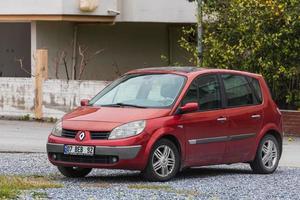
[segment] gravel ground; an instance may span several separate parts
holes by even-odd
[[[190,199],[288,199],[300,199],[300,195],[299,191],[300,185],[300,168],[281,167],[272,175],[254,175],[248,165],[244,164],[214,166],[187,170],[180,173],[174,180],[164,183],[152,183],[146,182],[140,178],[139,172],[120,170],[94,170],[87,178],[81,179],[69,179],[65,178],[58,173],[57,169],[48,162],[45,154],[40,154],[0,153],[0,175],[39,175],[55,177],[55,181],[63,184],[64,188],[29,191],[23,193],[19,199],[33,199],[34,194],[39,193],[46,193],[49,199],[103,199],[107,200],[112,199]]]

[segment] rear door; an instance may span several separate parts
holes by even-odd
[[[178,123],[183,126],[186,134],[187,159],[191,165],[196,165],[217,164],[222,162],[225,151],[227,137],[228,125],[226,119],[225,112],[222,108],[222,99],[220,82],[217,74],[211,74],[207,75],[202,75],[196,79],[194,81],[191,85],[181,104],[184,105],[190,102],[198,102],[199,106],[199,110],[197,112],[182,114]]]
[[[263,114],[261,94],[259,90],[260,86],[255,84],[259,84],[257,80],[246,76],[234,74],[222,74],[221,78],[223,81],[226,105],[226,116],[228,116],[228,120],[229,124],[228,130],[229,138],[226,149],[226,153],[224,157],[225,161],[229,163],[238,162],[248,161],[251,157],[251,150],[253,149],[253,145],[255,145],[255,137],[259,132],[261,128],[262,124]]]

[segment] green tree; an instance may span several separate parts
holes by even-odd
[[[271,89],[274,98],[279,105],[284,108],[291,108],[300,107],[300,7],[300,0],[205,0],[202,6],[204,15],[203,27],[204,31],[203,41],[204,47],[204,56],[203,60],[204,66],[214,68],[221,68],[243,70],[261,74],[265,77]],[[190,40],[191,35],[196,35],[195,27],[183,27],[183,36],[179,42],[182,47],[192,54],[190,62],[196,64],[197,58],[196,40]]]

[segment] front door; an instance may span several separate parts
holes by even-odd
[[[187,158],[190,165],[196,165],[217,164],[222,162],[226,146],[228,122],[225,112],[222,108],[222,102],[219,78],[216,74],[209,74],[207,75],[202,75],[194,80],[182,101],[181,105],[191,102],[198,102],[199,106],[199,110],[197,112],[187,113],[182,115],[179,120],[179,124],[183,125],[186,135],[186,142]]]

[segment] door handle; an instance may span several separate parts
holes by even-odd
[[[253,119],[257,119],[261,118],[261,115],[257,114],[253,115],[250,117]]]
[[[227,121],[227,118],[225,117],[221,117],[217,118],[218,123],[219,122],[223,122]]]

